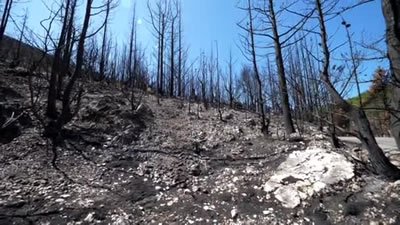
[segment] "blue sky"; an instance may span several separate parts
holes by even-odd
[[[220,57],[223,63],[227,60],[231,49],[235,59],[237,60],[236,69],[240,68],[241,64],[246,63],[246,60],[238,49],[236,43],[239,43],[239,34],[240,30],[235,24],[244,17],[244,12],[236,7],[238,0],[182,0],[183,7],[184,33],[184,41],[186,45],[190,47],[189,56],[193,59],[199,55],[201,50],[209,52],[212,45],[216,46],[214,41],[218,41]],[[351,32],[354,32],[354,40],[359,41],[363,38],[367,41],[377,40],[384,35],[384,23],[379,0],[374,1],[343,14],[348,23],[352,23]],[[127,40],[129,33],[129,21],[131,17],[133,0],[120,0],[120,6],[114,11],[111,23],[113,34],[120,42]],[[139,23],[141,23],[138,27],[139,40],[148,51],[152,50],[156,43],[154,37],[150,34],[151,26],[146,20],[148,18],[147,1],[155,2],[152,0],[136,0],[137,4],[137,15]],[[38,32],[40,30],[39,21],[49,15],[41,0],[30,0],[29,3],[20,4],[15,7],[13,13],[14,16],[20,15],[24,8],[29,9],[29,26]],[[344,30],[340,24],[341,20],[332,20],[327,24],[331,35],[335,34],[330,40],[333,46],[345,41]],[[363,72],[368,75],[372,73],[380,62],[363,63]],[[6,32],[9,34],[13,33],[15,29],[11,24]],[[355,0],[341,0],[341,4],[351,4]],[[50,5],[52,1],[42,0]],[[264,59],[260,59],[260,64],[264,64]],[[267,44],[270,41],[265,38]],[[264,41],[262,38],[258,41]],[[339,54],[340,50],[335,53]]]

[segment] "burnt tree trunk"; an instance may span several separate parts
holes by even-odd
[[[65,76],[69,73],[70,69],[71,59],[71,55],[73,50],[74,44],[74,25],[73,27],[74,22],[77,0],[72,0],[72,3],[69,17],[68,28],[66,38],[66,42],[63,54],[62,64],[62,68],[59,74],[57,81],[58,81],[57,88],[57,98],[61,99],[62,97],[63,81]]]
[[[62,56],[62,52],[65,47],[65,42],[67,30],[69,10],[70,6],[70,0],[67,0],[66,3],[65,8],[65,12],[63,20],[63,24],[61,30],[56,50],[55,50],[51,72],[47,102],[47,106],[46,115],[51,118],[56,118],[57,116],[57,109],[56,105],[57,95],[57,79],[62,68],[62,62],[61,60]]]
[[[4,8],[1,22],[0,27],[0,46],[1,48],[1,44],[5,31],[8,21],[8,20],[10,16],[11,8],[12,8],[13,0],[7,0],[4,6]]]
[[[182,91],[182,17],[181,6],[179,6],[179,19],[178,38],[178,50],[179,48],[178,55],[178,92],[178,96],[181,97],[182,97],[183,92]]]
[[[386,26],[386,38],[388,49],[388,53],[394,85],[394,90],[392,102],[391,119],[391,132],[397,143],[398,149],[400,149],[400,2],[393,0],[382,0],[382,5],[383,13],[385,18]]]
[[[171,62],[170,69],[170,76],[169,93],[172,98],[174,95],[174,85],[175,67],[175,62],[174,51],[175,47],[174,45],[175,39],[174,34],[175,16],[173,19],[172,17],[171,28],[171,36],[170,57],[170,64]]]
[[[70,120],[72,115],[70,105],[70,101],[73,88],[76,81],[81,75],[84,57],[85,47],[85,42],[88,29],[90,23],[91,13],[91,9],[93,0],[87,0],[86,11],[83,25],[81,33],[79,39],[76,57],[76,61],[75,70],[65,89],[63,96],[62,107],[62,113],[58,121],[58,125],[61,126]]]
[[[284,66],[282,52],[282,47],[280,41],[280,37],[278,31],[278,27],[277,23],[274,9],[273,4],[273,0],[269,0],[269,7],[270,17],[274,39],[273,39],[275,47],[275,59],[277,66],[277,70],[279,77],[279,82],[281,98],[281,107],[282,107],[285,130],[286,134],[288,135],[295,132],[295,130],[290,109],[288,90],[287,85]]]
[[[266,120],[264,102],[262,86],[262,83],[258,69],[257,62],[255,47],[254,33],[253,30],[253,18],[251,4],[250,0],[248,0],[248,4],[249,24],[249,30],[250,44],[252,59],[253,68],[255,75],[257,83],[258,89],[257,88],[258,94],[258,104],[261,116],[261,131],[266,134],[268,134],[269,120],[267,122]]]
[[[324,15],[322,8],[321,0],[315,0],[316,8],[318,13],[318,17],[320,28],[321,45],[323,53],[323,65],[320,76],[333,99],[339,107],[343,109],[348,114],[355,125],[358,137],[362,143],[367,149],[369,154],[369,158],[376,171],[381,175],[393,180],[400,179],[400,170],[390,162],[388,158],[384,154],[382,150],[378,145],[371,129],[370,124],[363,110],[350,104],[342,98],[330,81],[329,75],[330,59],[330,53],[327,42],[328,42],[325,24]]]
[[[99,79],[102,80],[105,78],[106,62],[109,59],[106,59],[107,43],[107,38],[108,24],[108,20],[110,12],[110,4],[111,4],[110,0],[108,0],[106,4],[106,14],[104,23],[104,27],[102,41],[101,53],[99,65],[99,71],[100,75]]]

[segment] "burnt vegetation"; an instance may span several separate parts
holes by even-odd
[[[237,47],[243,55],[234,56],[231,49],[228,60],[223,59],[217,40],[210,43],[211,48],[194,57],[185,38],[184,2],[180,0],[146,1],[146,22],[154,40],[154,53],[143,46],[139,36],[136,0],[131,5],[131,16],[125,20],[129,33],[125,40],[118,40],[112,32],[113,16],[120,5],[118,0],[58,0],[51,3],[43,1],[48,16],[41,21],[34,21],[41,30],[32,29],[29,11],[20,12],[26,2],[19,0],[1,1],[0,48],[0,179],[0,188],[0,211],[0,224],[68,224],[96,223],[113,224],[149,224],[164,221],[179,224],[211,224],[219,222],[246,224],[290,224],[296,221],[307,221],[311,224],[356,224],[375,219],[396,225],[400,220],[398,209],[400,198],[392,195],[399,188],[400,170],[397,163],[398,152],[389,153],[378,144],[376,137],[393,137],[400,149],[400,11],[400,2],[387,0],[381,2],[386,27],[384,39],[368,42],[355,40],[351,21],[345,20],[346,13],[373,2],[369,0],[356,1],[344,6],[339,0],[275,1],[242,0],[236,6],[244,18],[234,22],[239,30]],[[317,156],[345,160],[352,165],[351,175],[337,173],[347,178],[335,183],[325,182],[321,189],[310,179],[290,175],[275,184],[272,179],[274,173],[285,172],[279,164],[299,152],[305,152],[310,162],[315,155],[308,150],[316,148]],[[281,199],[280,194],[305,182],[311,182],[312,195]],[[366,79],[362,75],[362,66],[374,60],[382,64]],[[362,144],[352,149],[339,140],[338,136],[355,136]],[[330,21],[338,21],[341,32],[333,33]],[[239,68],[236,64],[241,56],[246,60]],[[334,37],[345,41],[336,47]],[[365,197],[371,188],[375,199]],[[365,91],[361,91],[366,82],[370,87]],[[270,186],[262,188],[267,179]],[[270,193],[277,196],[271,201]],[[383,210],[387,217],[378,214]],[[349,99],[349,93],[357,93]]]

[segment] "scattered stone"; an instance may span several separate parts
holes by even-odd
[[[86,217],[84,220],[86,222],[90,223],[94,222],[94,215],[95,213],[94,212],[90,212]]]
[[[68,194],[64,194],[59,197],[66,199],[64,198],[68,198],[72,195]]]
[[[158,190],[162,190],[162,187],[161,186],[157,186],[156,185],[155,190],[160,191]]]
[[[206,211],[210,211],[211,209],[211,207],[207,206],[205,206],[202,208]]]
[[[273,208],[269,208],[268,210],[264,210],[263,213],[264,215],[268,215],[273,213]]]
[[[237,209],[232,209],[231,212],[231,217],[232,219],[236,219],[237,218],[239,214]]]

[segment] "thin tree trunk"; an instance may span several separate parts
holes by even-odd
[[[253,28],[253,19],[251,2],[252,1],[248,0],[248,6],[249,22],[249,26],[250,48],[250,52],[251,50],[253,68],[256,78],[257,83],[258,101],[258,106],[260,111],[261,119],[261,131],[266,134],[268,134],[268,131],[269,121],[266,120],[264,105],[264,100],[263,96],[262,83],[258,69],[256,52],[255,48],[255,44]]]
[[[1,47],[1,42],[2,42],[6,27],[7,26],[8,20],[10,16],[11,8],[12,8],[13,0],[7,0],[4,6],[4,9],[0,26],[0,49]]]
[[[100,60],[99,69],[100,76],[100,80],[103,80],[105,77],[105,67],[106,62],[107,40],[108,22],[109,15],[110,11],[110,4],[111,4],[110,0],[108,0],[106,4],[106,14],[104,24],[104,28],[102,40],[102,44]]]
[[[273,34],[274,39],[276,63],[277,65],[277,69],[279,77],[279,82],[281,98],[281,105],[283,112],[283,116],[285,127],[285,131],[287,135],[295,132],[295,130],[290,109],[289,99],[287,86],[284,66],[283,62],[282,49],[280,41],[275,13],[274,9],[273,0],[269,0],[269,6],[270,16]]]
[[[58,81],[57,88],[57,98],[61,99],[62,96],[63,82],[64,77],[67,75],[70,69],[71,58],[71,54],[73,49],[74,43],[74,29],[73,27],[75,15],[77,0],[72,0],[71,10],[70,12],[68,25],[68,29],[66,38],[66,42],[63,54],[62,67],[61,71],[57,80]]]
[[[51,118],[56,118],[58,113],[57,112],[56,102],[57,98],[57,83],[58,74],[59,74],[62,67],[61,55],[63,50],[64,47],[65,49],[65,42],[67,30],[69,10],[70,8],[70,0],[67,0],[66,3],[65,8],[65,12],[63,20],[63,24],[61,30],[60,36],[56,50],[53,58],[53,62],[50,79],[48,95],[48,99],[47,106],[46,115]]]
[[[178,96],[181,97],[182,97],[182,17],[181,6],[179,6],[179,33],[178,42],[179,47],[178,58]]]
[[[174,50],[175,46],[174,45],[175,40],[174,35],[174,30],[175,18],[172,19],[171,30],[171,35],[170,58],[170,64],[171,62],[170,69],[170,82],[169,86],[170,90],[169,90],[171,98],[173,95],[174,97],[174,83],[175,69]]]
[[[91,7],[94,0],[87,0],[86,10],[85,17],[81,33],[78,44],[76,59],[75,71],[66,87],[65,91],[63,95],[63,100],[62,104],[63,108],[62,113],[58,122],[59,126],[65,123],[71,119],[70,99],[71,99],[72,90],[77,79],[81,76],[84,57],[84,50],[86,37],[88,29],[90,23],[91,13]]]

